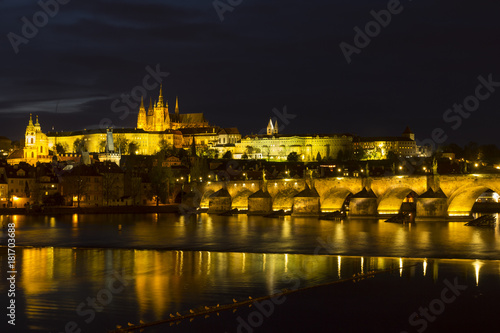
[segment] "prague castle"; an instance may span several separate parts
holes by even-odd
[[[31,115],[25,133],[25,148],[12,152],[7,159],[10,164],[25,162],[32,164],[39,162],[49,162],[59,152],[78,154],[85,152],[96,154],[104,153],[108,136],[108,131],[112,131],[112,138],[115,144],[116,153],[123,154],[152,155],[159,151],[161,147],[189,148],[193,146],[200,150],[215,149],[220,157],[229,151],[234,158],[266,159],[285,162],[290,153],[296,153],[301,161],[307,162],[322,159],[350,158],[356,156],[358,151],[363,151],[367,159],[385,158],[390,150],[400,157],[427,156],[416,144],[414,134],[407,128],[401,137],[361,138],[348,134],[304,135],[284,135],[279,133],[278,123],[270,120],[262,134],[242,137],[237,128],[222,128],[210,125],[202,113],[180,113],[177,97],[174,112],[170,114],[168,102],[163,98],[161,86],[157,102],[150,99],[147,112],[142,98],[138,112],[136,128],[93,129],[68,132],[53,132],[43,133],[37,115],[35,125]]]

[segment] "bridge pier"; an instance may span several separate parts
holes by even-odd
[[[248,198],[248,215],[262,215],[271,213],[273,211],[272,204],[273,204],[271,195],[266,191],[260,190],[252,194]]]
[[[232,201],[231,196],[226,188],[223,188],[209,196],[209,207],[208,212],[209,214],[214,213],[220,213],[225,212],[229,210],[231,210],[232,205]]]
[[[371,189],[369,191],[364,187],[363,190],[352,196],[350,200],[349,209],[349,216],[377,216],[377,208],[378,206],[377,201],[377,197]]]
[[[440,188],[435,192],[430,187],[429,190],[421,195],[416,199],[416,218],[432,218],[437,217],[442,218],[449,217],[447,212],[448,208],[447,197]]]
[[[320,197],[318,193],[314,188],[310,189],[306,183],[306,188],[294,196],[293,201],[292,212],[292,216],[319,216],[320,210]]]

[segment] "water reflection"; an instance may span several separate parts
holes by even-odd
[[[108,321],[125,322],[133,320],[158,320],[166,318],[172,313],[206,305],[231,303],[232,299],[247,299],[249,295],[256,297],[271,294],[284,288],[290,288],[297,283],[301,288],[351,277],[358,274],[394,268],[394,273],[403,278],[423,278],[430,273],[434,280],[438,280],[438,272],[452,265],[465,274],[465,278],[471,277],[475,286],[481,285],[480,273],[500,276],[498,261],[418,259],[378,257],[359,257],[316,255],[242,253],[235,252],[135,250],[129,249],[80,249],[47,247],[18,249],[19,290],[18,297],[19,304],[24,304],[22,316],[26,317],[27,328],[35,331],[62,330],[61,324],[74,319],[81,325],[89,325],[84,331],[92,331],[94,326],[101,330],[114,328]],[[88,297],[95,297],[116,272],[131,280],[123,292],[114,295],[113,302],[106,306],[106,316],[96,316],[95,322],[87,324],[75,312],[76,307]],[[1,269],[0,278],[6,279],[6,256],[0,256]],[[1,286],[0,292],[5,293],[5,285]]]
[[[293,218],[289,216],[273,219],[245,215],[227,216],[216,216],[204,214],[187,217],[173,214],[99,215],[75,215],[61,216],[15,216],[3,218],[16,221],[17,229],[18,245],[32,246],[85,247],[121,248],[158,248],[167,249],[221,251],[271,253],[292,253],[313,254],[319,243],[322,248],[320,253],[338,255],[440,258],[500,259],[500,231],[498,225],[495,229],[468,227],[463,222],[431,221],[418,222],[410,227],[386,222],[376,219],[352,219],[345,222],[319,220],[312,218]],[[120,224],[123,230],[118,232]]]

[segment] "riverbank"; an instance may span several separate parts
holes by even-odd
[[[178,204],[169,204],[171,205],[149,206],[112,206],[90,207],[69,207],[65,206],[61,207],[45,207],[40,210],[21,208],[0,208],[0,215],[54,215],[77,214],[138,214],[161,213],[178,213],[179,211]]]

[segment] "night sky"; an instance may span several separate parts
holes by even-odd
[[[447,139],[442,143],[497,143],[500,100],[500,85],[478,88],[482,101],[475,97],[479,76],[500,83],[500,1],[456,1],[404,0],[398,5],[396,1],[298,0],[222,0],[218,3],[233,10],[215,9],[213,0],[104,0],[98,1],[60,0],[59,10],[44,23],[37,1],[15,0],[0,0],[1,11],[0,134],[13,139],[22,139],[30,112],[39,115],[43,131],[89,129],[112,124],[116,127],[135,127],[138,108],[126,107],[119,96],[140,91],[149,68],[159,68],[163,77],[163,92],[173,110],[175,95],[179,96],[181,112],[204,112],[210,123],[224,127],[237,126],[242,134],[258,133],[279,110],[278,122],[282,133],[349,133],[365,136],[400,135],[408,124],[420,140],[429,139],[434,129],[441,128]],[[365,25],[374,19],[371,10],[378,12],[389,8],[393,11],[390,22],[384,28],[371,23],[370,41],[351,54],[349,65],[339,45],[343,42],[355,46],[355,26],[365,32]],[[40,25],[36,34],[23,36],[24,16],[31,23],[35,14]],[[461,111],[464,116],[449,110],[447,121],[442,118],[454,104],[463,104],[466,99],[473,112]],[[147,101],[158,96],[157,88],[148,91]],[[289,118],[282,119],[285,106]],[[157,81],[150,78],[150,88]]]

